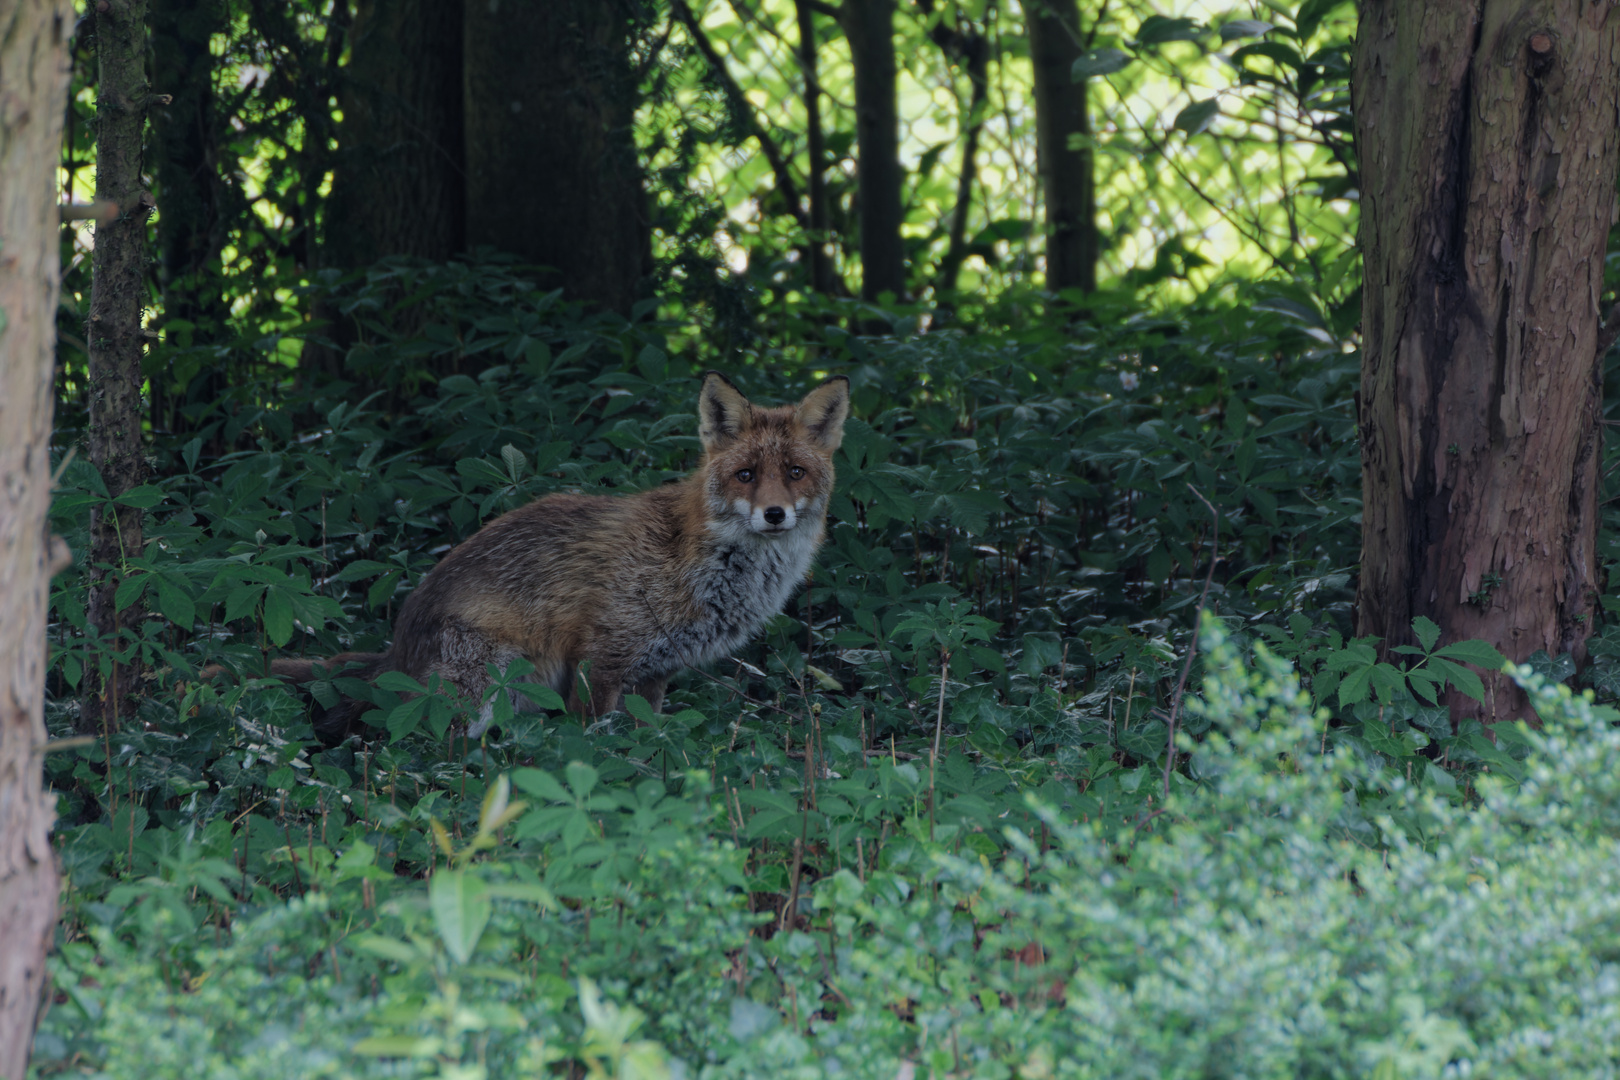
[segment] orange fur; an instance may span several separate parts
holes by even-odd
[[[834,479],[832,461],[848,411],[848,380],[830,379],[792,407],[757,408],[718,373],[709,372],[700,397],[700,434],[705,450],[703,464],[683,482],[627,496],[551,495],[501,516],[447,554],[404,603],[388,653],[362,659],[364,679],[395,669],[422,681],[437,672],[483,706],[473,734],[481,733],[491,717],[489,664],[501,670],[519,656],[535,665],[534,679],[563,692],[572,710],[595,716],[618,708],[626,691],[643,695],[658,709],[668,678],[683,667],[708,662],[736,648],[776,614],[802,582],[821,540]],[[327,729],[351,727],[359,706],[346,702],[324,718]],[[286,662],[284,673],[300,682],[313,676],[308,662]],[[588,695],[579,690],[581,665],[588,667]]]

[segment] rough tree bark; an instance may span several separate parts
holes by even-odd
[[[0,822],[0,1077],[17,1080],[24,1077],[45,976],[45,956],[54,931],[59,878],[49,839],[55,799],[44,790],[42,764],[49,577],[64,561],[64,549],[46,532],[50,495],[49,439],[52,426],[54,327],[60,277],[55,181],[69,75],[67,40],[73,25],[73,7],[67,0],[0,0],[0,209],[0,612]]]
[[[343,72],[339,102],[343,116],[330,196],[326,209],[325,264],[347,269],[366,266],[387,255],[411,255],[442,262],[465,249],[462,40],[464,13],[460,0],[361,0],[349,30],[350,59]]]
[[[1073,287],[1086,292],[1095,291],[1097,252],[1093,155],[1085,141],[1089,134],[1086,82],[1072,78],[1072,65],[1084,52],[1076,0],[1032,0],[1026,7],[1026,24],[1034,78],[1037,153],[1046,213],[1046,281],[1051,292]]]
[[[464,37],[466,201],[466,240],[470,246],[490,245],[560,271],[559,282],[570,296],[628,314],[651,270],[649,218],[632,128],[638,85],[630,54],[632,0],[547,0],[515,4],[470,3],[465,6]]]
[[[903,299],[906,292],[904,248],[901,240],[903,176],[899,158],[899,140],[896,54],[893,40],[894,0],[845,0],[837,10],[850,47],[854,79],[858,164],[859,236],[862,270],[862,298],[875,301],[885,291]]]
[[[116,221],[96,225],[90,312],[85,336],[88,347],[88,388],[87,449],[90,462],[98,471],[114,499],[145,481],[141,363],[144,349],[142,318],[146,297],[147,221],[154,200],[141,186],[142,140],[149,95],[145,72],[147,1],[143,0],[100,0],[93,6],[98,64],[96,196],[121,208]],[[142,510],[121,506],[112,514],[92,508],[88,619],[108,648],[127,648],[122,631],[138,626],[141,615],[139,603],[117,613],[114,602],[122,564],[142,552]],[[138,656],[132,650],[130,663],[113,663],[105,677],[94,666],[88,673],[79,723],[81,732],[96,732],[115,724],[140,679]]]
[[[1586,0],[1366,0],[1361,7],[1353,86],[1362,182],[1360,243],[1365,264],[1360,426],[1363,449],[1364,521],[1358,631],[1382,637],[1384,649],[1410,642],[1412,617],[1424,615],[1442,627],[1447,641],[1483,638],[1517,661],[1540,649],[1583,659],[1595,601],[1600,386],[1598,341],[1605,246],[1614,211],[1620,71],[1615,3]],[[1493,720],[1522,715],[1523,696],[1497,675],[1484,706],[1457,699],[1455,713]]]

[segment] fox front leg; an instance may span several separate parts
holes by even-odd
[[[589,718],[599,718],[622,707],[622,700],[625,666],[600,658],[594,658],[569,665],[573,675],[567,700],[567,712]]]

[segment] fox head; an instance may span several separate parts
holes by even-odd
[[[709,507],[715,525],[727,531],[774,539],[813,531],[817,542],[834,483],[832,456],[840,444],[849,408],[848,378],[836,376],[810,392],[797,405],[768,408],[755,407],[722,374],[707,372],[700,397],[699,433],[705,450],[704,474]]]

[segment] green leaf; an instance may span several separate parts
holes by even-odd
[[[1429,664],[1457,689],[1474,700],[1482,701],[1484,697],[1484,686],[1478,675],[1471,670],[1439,656],[1430,658]]]
[[[375,683],[378,687],[397,693],[406,694],[427,694],[427,688],[410,676],[400,671],[389,671],[381,674],[376,678]]]
[[[528,793],[555,803],[570,803],[574,800],[553,775],[543,770],[532,768],[518,768],[511,775],[514,784]]]
[[[164,497],[163,491],[159,487],[152,485],[142,485],[126,492],[116,497],[113,501],[118,504],[144,509],[148,509],[162,502]]]
[[[569,763],[565,768],[565,777],[576,798],[582,799],[586,797],[598,782],[599,774],[596,769],[586,763],[575,760]]]
[[[157,605],[159,610],[170,622],[189,632],[195,619],[195,603],[185,591],[163,578],[159,578],[156,585]]]
[[[520,482],[527,466],[527,459],[524,453],[511,444],[506,444],[500,449],[501,457],[507,468],[507,476],[513,484]]]
[[[1424,651],[1428,652],[1432,650],[1441,633],[1439,626],[1426,617],[1419,616],[1414,618],[1413,623],[1414,632]]]
[[[1154,45],[1174,41],[1201,41],[1209,32],[1193,19],[1184,17],[1169,17],[1158,15],[1153,15],[1143,20],[1138,32],[1137,44]]]
[[[231,589],[226,598],[225,622],[230,622],[252,612],[267,588],[261,584],[245,584]]]
[[[409,735],[419,726],[423,714],[432,698],[421,696],[393,707],[386,716],[385,725],[393,742],[397,742]]]
[[[533,703],[544,709],[557,712],[565,711],[566,704],[562,696],[550,687],[531,683],[512,683],[509,688],[527,698]]]
[[[1483,641],[1472,639],[1451,644],[1436,651],[1432,655],[1471,664],[1492,671],[1499,671],[1507,660],[1495,647]]]
[[[429,881],[429,902],[436,930],[447,951],[460,963],[465,964],[470,958],[490,918],[492,906],[486,885],[479,877],[465,871],[441,869]]]
[[[1181,110],[1174,119],[1173,128],[1187,132],[1190,135],[1198,134],[1207,128],[1219,111],[1218,99],[1211,98],[1203,101],[1192,103]]]
[[[278,646],[286,644],[291,638],[294,628],[293,607],[285,591],[279,588],[271,588],[266,593],[264,607],[264,623],[267,636],[271,644]]]
[[[650,704],[643,696],[635,694],[625,694],[624,699],[624,707],[627,712],[642,725],[653,726],[656,722],[654,714]]]
[[[1244,38],[1261,36],[1273,29],[1275,24],[1263,20],[1253,19],[1237,19],[1222,25],[1219,32],[1223,41],[1230,41]]]
[[[119,584],[114,594],[115,611],[122,612],[138,601],[148,585],[154,579],[152,574],[135,574],[124,578]]]
[[[1132,57],[1118,49],[1106,48],[1092,51],[1074,61],[1071,67],[1071,80],[1077,82],[1087,78],[1108,75],[1122,70],[1132,62]]]
[[[1339,685],[1339,701],[1342,706],[1354,704],[1366,700],[1369,695],[1373,666],[1370,665],[1348,674]]]

